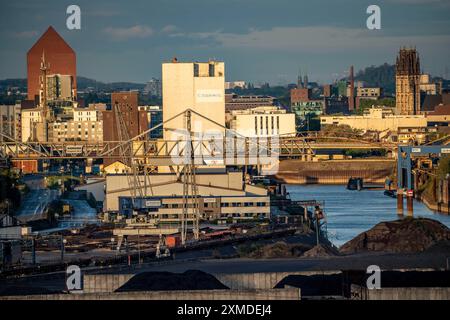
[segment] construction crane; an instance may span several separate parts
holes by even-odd
[[[124,118],[124,113],[120,108],[118,104],[113,106],[116,119],[116,123],[118,139],[127,143],[120,143],[119,148],[119,152],[121,156],[122,162],[130,168],[131,172],[130,175],[127,171],[126,176],[128,181],[128,185],[130,189],[133,210],[134,208],[135,200],[137,196],[143,197],[143,192],[141,187],[141,183],[139,177],[139,164],[134,161],[133,156],[133,141],[130,140],[129,130]]]
[[[198,199],[198,191],[196,181],[196,176],[195,159],[193,143],[193,135],[191,125],[191,111],[187,110],[185,113],[185,121],[187,133],[185,149],[185,159],[182,171],[183,189],[183,206],[181,224],[181,243],[185,244],[187,238],[187,234],[189,214],[189,208],[192,209],[191,215],[193,222],[193,233],[195,241],[199,239],[199,225],[200,217]]]

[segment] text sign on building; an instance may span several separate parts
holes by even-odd
[[[199,103],[222,102],[224,101],[223,91],[215,89],[199,89],[197,90],[196,91],[196,102]]]
[[[157,200],[146,200],[145,202],[145,206],[148,207],[160,207],[161,205],[161,201]]]
[[[66,146],[66,154],[71,155],[78,155],[83,153],[83,146],[81,145],[70,145]]]
[[[441,153],[447,153],[445,154],[450,153],[450,148],[442,148],[441,151]]]
[[[420,153],[421,152],[421,148],[412,148],[411,152],[412,151],[414,153]]]
[[[203,199],[204,203],[215,203],[216,201],[216,199],[214,198],[205,198]]]

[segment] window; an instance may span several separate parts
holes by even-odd
[[[274,118],[275,117],[271,116],[271,133],[273,136],[274,132]]]

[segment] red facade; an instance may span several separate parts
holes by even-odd
[[[128,138],[132,138],[144,131],[148,129],[147,111],[138,111],[138,92],[116,92],[111,94],[111,110],[103,111],[103,141],[118,141],[127,137],[120,137],[118,132],[119,128],[115,110],[117,109],[122,116]],[[104,164],[107,165],[121,159],[119,157],[115,159],[104,159]],[[119,150],[116,154],[119,156]]]
[[[39,90],[40,86],[39,81],[41,60],[43,52],[45,53],[45,60],[50,66],[49,74],[54,74],[71,75],[73,79],[73,83],[76,96],[76,55],[74,51],[55,30],[51,25],[46,31],[27,53],[27,68],[28,90],[28,100],[35,100],[35,96],[39,94]]]

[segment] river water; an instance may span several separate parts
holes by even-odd
[[[339,246],[382,221],[391,221],[397,219],[396,199],[384,195],[382,190],[367,189],[360,191],[353,191],[347,190],[345,185],[287,185],[286,188],[290,195],[292,200],[320,200],[325,202],[325,211],[327,219],[327,225],[328,237],[335,245]],[[450,216],[442,214],[435,213],[427,208],[422,202],[414,201],[414,216],[431,218],[437,220],[450,227]],[[406,200],[405,202],[405,217],[406,215]]]

